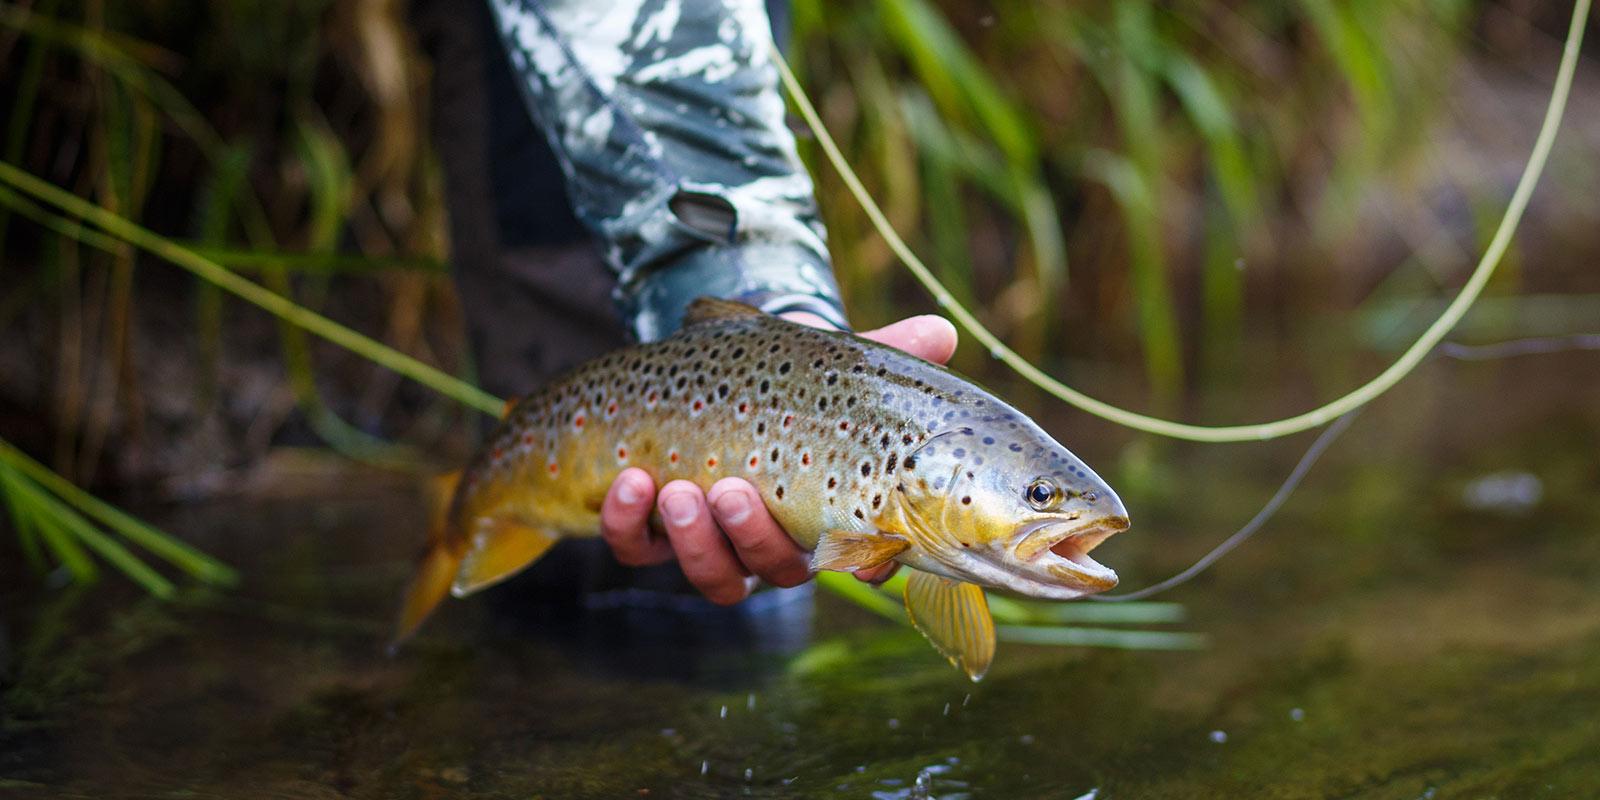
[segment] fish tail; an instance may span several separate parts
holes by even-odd
[[[461,470],[434,478],[430,487],[431,514],[426,548],[420,560],[415,576],[404,597],[395,634],[388,647],[392,651],[409,639],[448,593],[463,560],[462,555],[455,553],[448,545],[449,510],[461,476]]]

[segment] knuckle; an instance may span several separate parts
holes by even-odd
[[[811,577],[809,569],[801,565],[791,565],[770,571],[762,578],[769,584],[782,588],[790,588],[804,584]]]
[[[713,603],[723,606],[729,606],[739,603],[748,595],[744,582],[740,580],[718,582],[716,585],[706,587],[702,589],[703,594]]]

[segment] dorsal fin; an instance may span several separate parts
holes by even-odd
[[[683,323],[685,327],[697,324],[741,318],[765,316],[764,312],[752,306],[740,302],[707,296],[701,296],[692,301],[686,309]]]

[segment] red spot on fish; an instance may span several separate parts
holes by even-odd
[[[782,425],[784,428],[788,428],[793,424],[794,420],[794,415],[786,415],[783,420]]]
[[[547,465],[547,469],[550,475],[555,475],[559,472],[559,464],[552,462]]]
[[[810,465],[812,460],[809,452],[802,453],[802,465],[806,466]]]
[[[753,468],[757,466],[758,462],[758,457],[752,456],[749,461],[749,465]]]
[[[502,458],[504,454],[503,448],[496,447],[493,451],[493,459],[498,460]]]
[[[532,445],[535,441],[535,437],[533,433],[524,433],[523,440],[524,444],[528,445]]]
[[[619,459],[627,459],[627,449],[618,447],[617,454]]]
[[[839,430],[843,431],[847,431],[851,424],[847,421],[841,421],[839,424]]]
[[[580,412],[574,417],[573,426],[579,429],[583,428],[586,422],[586,416]]]
[[[699,412],[703,409],[704,405],[703,401],[697,399],[692,402],[692,411]]]
[[[717,465],[717,459],[714,457],[708,458],[706,464],[708,468],[715,468]]]
[[[740,402],[738,405],[738,413],[743,414],[748,412],[748,404],[744,402]]]
[[[618,404],[613,401],[607,406],[606,413],[613,416],[617,413],[618,409]]]
[[[678,463],[680,457],[678,452],[674,450],[669,453],[669,462],[674,464]]]

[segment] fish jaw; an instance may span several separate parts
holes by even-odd
[[[1028,524],[1014,537],[1016,544],[1004,558],[1014,565],[1013,579],[1004,587],[1025,595],[1049,599],[1072,599],[1114,588],[1119,580],[1115,571],[1089,556],[1089,552],[1109,537],[1128,528],[1131,524],[1125,513],[1108,513],[1083,522],[1077,516],[1048,518]]]

